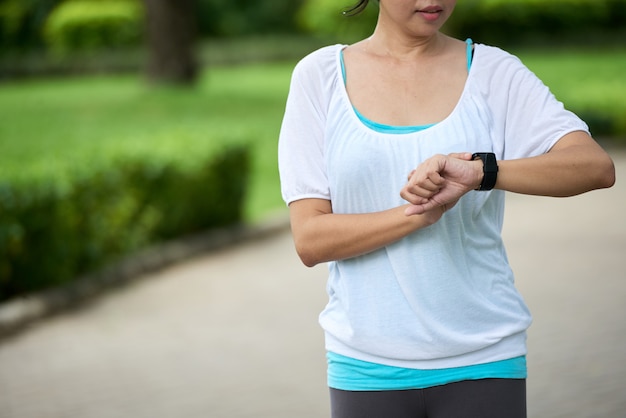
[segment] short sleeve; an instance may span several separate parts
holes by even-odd
[[[503,140],[502,149],[504,159],[514,159],[540,155],[548,152],[557,141],[567,134],[576,131],[582,131],[589,132],[588,125],[576,115],[565,108],[562,102],[557,99],[546,85],[516,57],[492,47],[499,52],[499,59],[494,60],[495,67],[490,82],[490,107],[495,111],[495,117],[499,122],[495,124],[501,127]]]
[[[278,158],[282,197],[286,204],[305,198],[318,198],[330,200],[330,195],[326,169],[324,150],[324,136],[329,96],[332,87],[334,59],[336,48],[326,47],[311,54],[298,63],[293,72],[284,115],[279,136],[278,151]]]

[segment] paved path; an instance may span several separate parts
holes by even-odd
[[[17,335],[0,342],[0,418],[325,418],[328,414],[322,334],[316,320],[324,304],[325,266],[308,269],[299,264],[287,232],[263,240],[252,242],[187,261],[117,289],[76,310],[46,320]],[[511,262],[517,274],[519,287],[536,317],[529,334],[529,418],[624,418],[626,414],[626,216],[626,151],[615,152],[619,180],[615,188],[568,199],[554,199],[509,195],[505,234]]]

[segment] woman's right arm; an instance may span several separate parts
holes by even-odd
[[[279,141],[279,167],[283,199],[289,203],[292,233],[297,251],[304,265],[311,266],[324,262],[354,257],[373,251],[400,239],[421,228],[431,225],[441,217],[443,211],[440,206],[420,216],[405,216],[404,212],[408,205],[380,212],[367,214],[333,214],[331,202],[324,196],[329,196],[328,183],[325,170],[324,135],[329,97],[336,75],[336,47],[321,49],[304,58],[297,66],[293,74]]]
[[[375,213],[359,214],[333,214],[331,202],[323,199],[303,199],[292,202],[289,207],[292,233],[297,253],[304,264],[309,267],[324,262],[344,259],[362,255],[383,247],[400,239],[419,229],[432,225],[440,219],[444,212],[445,207],[438,207],[421,215],[411,216],[405,216],[406,205]]]

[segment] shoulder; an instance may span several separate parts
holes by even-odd
[[[310,53],[300,60],[299,65],[327,65],[335,61],[340,50],[346,47],[346,45],[338,44],[323,47],[314,51]]]
[[[309,77],[313,77],[318,76],[325,77],[336,70],[339,52],[344,46],[344,45],[337,44],[321,48],[310,53],[300,60],[296,65],[294,71],[294,75]]]
[[[482,44],[475,44],[475,51],[476,63],[487,70],[493,70],[505,68],[525,68],[520,59],[516,56],[498,47]]]
[[[312,99],[327,102],[329,96],[335,87],[340,76],[339,53],[343,45],[334,45],[319,49],[309,54],[300,60],[296,65],[293,71],[291,80],[290,91],[294,94],[304,94]]]
[[[477,44],[475,48],[475,54],[472,71],[475,71],[474,76],[478,84],[488,89],[490,93],[496,95],[507,94],[507,90],[515,85],[517,89],[523,90],[540,87],[544,83],[516,56],[497,47],[480,44]]]

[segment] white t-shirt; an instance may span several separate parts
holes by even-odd
[[[528,310],[516,289],[501,237],[504,208],[504,191],[469,192],[434,225],[416,232],[392,244],[363,256],[329,263],[328,304],[319,317],[325,333],[327,350],[350,357],[386,365],[424,369],[456,367],[507,359],[526,354],[526,330],[532,321]],[[497,48],[477,44],[471,69],[459,102],[449,116],[432,127],[418,132],[402,134],[376,132],[360,122],[349,100],[342,77],[340,59],[341,45],[325,47],[305,57],[294,70],[279,142],[279,166],[283,199],[288,203],[301,199],[318,198],[331,200],[334,213],[366,213],[386,210],[406,203],[399,194],[409,172],[431,155],[455,152],[494,152],[499,160],[528,157],[545,153],[565,134],[578,130],[587,131],[587,125],[557,101],[546,86],[515,57]]]

